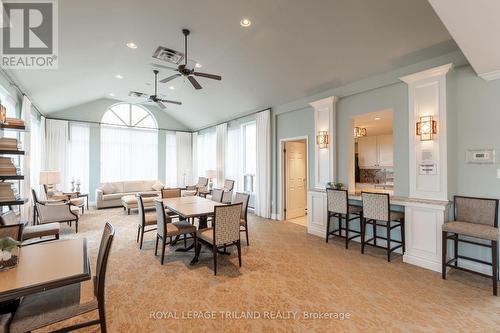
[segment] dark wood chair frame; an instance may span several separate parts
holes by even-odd
[[[245,210],[245,214],[243,218],[244,218],[245,223],[244,227],[240,225],[240,234],[242,232],[245,232],[245,234],[247,246],[249,246],[248,226],[248,210],[249,202],[250,198],[249,197],[250,195],[246,193],[242,193],[240,194],[245,194],[247,197]],[[242,227],[244,228],[242,229],[241,229]]]
[[[452,233],[449,236],[447,231],[442,231],[442,279],[447,279],[447,267],[456,269],[489,278],[491,278],[493,283],[493,295],[497,297],[498,273],[498,241],[490,241],[490,244],[478,242],[466,239],[461,239],[457,233]],[[459,254],[459,242],[470,244],[487,248],[491,248],[492,254],[492,261],[489,262],[466,256]],[[458,259],[463,259],[482,264],[487,265],[492,267],[492,275],[490,275],[475,271],[462,267],[458,266]],[[494,227],[498,229],[498,213],[499,201],[498,199],[461,196],[454,196],[453,202],[454,206],[453,212],[454,212],[453,220],[455,220],[456,212],[457,208],[456,201],[457,198],[468,199],[487,200],[495,202],[495,208]],[[448,240],[453,240],[454,252],[454,257],[448,260],[447,255],[447,248]],[[463,235],[474,239],[475,237]]]
[[[361,232],[350,228],[349,223],[354,220],[360,219],[360,228],[361,226],[361,214],[351,214],[355,216],[350,218],[349,208],[348,195],[348,190],[339,190],[327,189],[327,191],[341,191],[345,192],[345,194],[347,205],[347,214],[343,214],[329,211],[327,211],[327,217],[326,240],[328,244],[330,236],[336,236],[341,238],[345,238],[345,248],[348,249],[349,240],[350,241],[356,238],[361,237]],[[330,231],[331,221],[332,218],[338,218],[338,228]],[[342,220],[345,220],[346,225],[344,228],[342,225]],[[349,237],[349,233],[354,233],[354,236]],[[342,231],[345,231],[345,236],[342,235]]]
[[[34,216],[33,224],[37,225],[41,223],[40,222],[38,218],[39,216],[38,208],[37,207],[37,203],[44,206],[50,206],[51,204],[58,203],[63,203],[67,206],[70,213],[71,214],[76,217],[72,220],[66,221],[61,221],[58,223],[62,223],[66,222],[71,228],[72,226],[72,222],[75,222],[75,232],[78,233],[78,228],[79,216],[71,211],[72,206],[70,202],[66,202],[62,200],[58,200],[47,202],[43,202],[39,201],[36,193],[34,189],[31,189],[32,193],[33,201],[33,218]]]
[[[54,238],[43,238],[43,240],[41,236],[39,241],[33,241],[26,244],[21,245],[23,246],[27,246],[42,243],[55,240],[59,240],[60,235],[58,233],[54,235]],[[12,211],[12,209],[1,214],[0,215],[0,227],[5,226],[7,226],[7,224],[5,224],[1,221],[3,220],[2,217],[6,214]],[[18,223],[21,224],[24,230],[25,227],[28,226],[29,221],[23,222],[22,221]]]
[[[24,225],[21,223],[17,223],[19,224],[4,225],[0,225],[0,229],[13,229],[17,228],[18,229],[17,233],[18,237],[17,237],[16,241],[21,242],[22,240],[22,233]]]
[[[365,218],[363,213],[361,220],[361,253],[364,254],[365,245],[367,245],[387,250],[387,261],[390,262],[391,260],[391,253],[400,248],[402,248],[403,254],[405,251],[405,227],[404,218],[399,221],[391,221],[390,216],[390,198],[389,194],[385,193],[361,192],[362,194],[365,193],[381,195],[387,196],[388,212],[388,221],[383,221],[387,224],[377,223],[377,220]],[[400,227],[401,241],[395,240],[391,238],[391,230]],[[367,240],[365,239],[366,235],[366,226],[371,224],[372,228],[373,237]],[[387,237],[377,235],[377,228],[378,226],[386,228]],[[381,246],[377,244],[377,239],[381,239],[386,241],[386,247]],[[391,248],[391,243],[396,243],[399,244]],[[396,223],[391,226],[392,222]]]
[[[228,244],[220,245],[219,246],[215,245],[216,240],[215,235],[217,226],[216,219],[218,209],[230,207],[231,206],[242,205],[242,203],[238,203],[234,204],[229,204],[222,206],[216,206],[214,209],[214,216],[213,221],[214,221],[212,230],[213,232],[213,238],[214,244],[207,242],[200,238],[198,238],[198,245],[196,248],[195,260],[196,262],[201,251],[201,245],[203,244],[207,246],[212,248],[213,255],[214,271],[214,275],[217,275],[217,256],[219,249],[224,248],[224,252],[228,246],[236,246],[238,253],[239,267],[243,266],[242,265],[241,254],[241,241],[239,238],[238,240]],[[238,220],[238,226],[239,224],[239,218]]]
[[[145,225],[145,210],[143,201],[142,196],[141,194],[136,194],[136,196],[140,201],[141,205],[137,208],[140,209],[142,213],[142,219],[141,224],[138,225],[138,229],[137,238],[136,242],[140,242],[139,247],[139,249],[142,249],[144,234],[147,232],[151,232],[157,230],[156,225],[155,223],[154,228],[151,224],[151,228],[146,229],[146,227],[150,227]]]

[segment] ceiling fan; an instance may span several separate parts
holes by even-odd
[[[196,72],[194,69],[195,65],[191,62],[188,63],[188,47],[187,38],[190,33],[189,29],[183,29],[182,32],[184,35],[185,41],[185,45],[184,64],[179,65],[178,68],[175,68],[162,65],[155,64],[155,66],[172,70],[179,73],[170,76],[159,81],[162,83],[166,83],[178,77],[185,76],[190,82],[196,90],[202,89],[202,87],[199,83],[195,78],[195,76],[218,80],[220,81],[223,78],[219,75],[209,74],[208,73]]]
[[[145,103],[153,102],[157,105],[162,109],[166,109],[166,107],[163,103],[169,103],[173,104],[182,105],[182,103],[177,101],[168,100],[161,98],[158,94],[158,75],[159,71],[157,70],[153,70],[154,76],[155,76],[154,81],[154,94],[152,95],[148,95],[148,94],[135,91],[130,91],[129,96],[145,98],[147,98],[147,101]]]

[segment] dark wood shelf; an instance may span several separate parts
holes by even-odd
[[[0,130],[11,130],[22,131],[26,131],[26,127],[24,126],[20,126],[4,124],[0,124]]]
[[[0,150],[0,155],[24,155],[25,153],[24,151],[20,150]]]
[[[9,180],[24,180],[24,175],[0,175],[0,181]]]
[[[28,202],[28,198],[22,198],[20,199],[19,199],[11,201],[0,201],[0,206],[9,206],[22,205]]]

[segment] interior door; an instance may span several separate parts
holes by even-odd
[[[382,135],[377,137],[378,153],[378,165],[382,167],[388,167],[393,168],[393,135]]]
[[[378,162],[377,153],[377,137],[373,136],[367,136],[365,137],[358,138],[358,150],[359,166],[362,168],[372,168],[377,167]]]
[[[307,205],[307,151],[305,141],[288,141],[285,146],[285,174],[286,192],[285,196],[286,200],[286,219],[290,219],[306,215]]]

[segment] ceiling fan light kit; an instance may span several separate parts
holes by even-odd
[[[158,77],[159,71],[157,70],[153,70],[154,76],[154,93],[153,95],[149,95],[145,93],[135,91],[131,91],[129,92],[129,96],[141,98],[147,98],[146,103],[152,102],[162,109],[166,109],[167,108],[164,103],[176,104],[177,105],[182,105],[182,103],[177,101],[170,100],[164,99],[159,97],[158,92]]]

